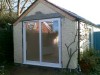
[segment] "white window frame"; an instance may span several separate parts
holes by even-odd
[[[23,64],[36,65],[41,66],[54,67],[58,68],[62,68],[61,64],[62,66],[61,61],[61,52],[62,54],[61,49],[61,22],[60,18],[54,18],[50,19],[47,19],[37,20],[39,22],[39,42],[40,46],[39,44],[40,48],[39,51],[40,49],[40,61],[32,61],[26,60],[26,29],[25,22],[32,22],[36,21],[36,20],[30,21],[24,21],[23,26]],[[59,50],[59,63],[53,63],[43,62],[42,59],[42,38],[41,34],[42,36],[41,27],[41,23],[45,21],[54,21],[57,20],[58,22],[58,34],[59,40],[58,44]]]

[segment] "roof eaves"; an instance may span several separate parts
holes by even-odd
[[[70,11],[60,7],[46,0],[43,1],[45,1],[50,4],[54,6],[62,11],[75,18],[76,18],[77,22],[79,20],[92,25],[95,26],[95,24],[80,16]],[[19,19],[23,16],[22,15],[24,15],[27,11],[29,9],[38,1],[39,1],[39,0],[35,0],[23,13],[21,16],[17,18],[17,19],[13,25],[16,25],[16,23],[18,20]],[[43,0],[40,0],[41,1]]]
[[[57,6],[57,5],[52,3],[49,1],[45,0],[45,1],[59,9],[71,16],[75,18],[77,18],[71,14],[67,12],[65,11],[67,10],[65,10],[59,6]]]
[[[74,18],[76,18],[72,16],[74,15],[70,15],[70,14],[66,12],[62,9],[54,4],[46,0],[35,0],[23,13],[18,17],[13,25],[16,25],[20,20],[18,19],[22,19],[24,14],[34,5],[37,1],[41,1],[40,2],[44,1],[54,6],[62,11],[66,13]]]
[[[48,2],[52,5],[63,11],[69,15],[74,17],[75,19],[76,17],[76,20],[84,21],[85,22],[92,25],[96,25],[90,21],[89,21],[86,19],[78,15],[77,14],[65,9],[58,6],[46,0]]]

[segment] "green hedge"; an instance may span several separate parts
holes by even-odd
[[[13,29],[12,28],[14,27],[7,25],[6,26],[6,27],[2,29],[1,27],[0,30],[0,64],[5,64],[7,62],[8,63],[9,62],[13,62],[13,34],[12,36],[13,32],[12,33]]]

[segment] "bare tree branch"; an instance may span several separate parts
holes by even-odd
[[[66,46],[69,58],[66,68],[68,69],[69,65],[71,61],[72,57],[78,49],[77,50],[77,46],[76,45],[76,50],[72,52],[72,48],[70,48],[71,45],[75,43],[77,35],[77,30],[74,37],[74,39],[69,45],[65,44],[65,46]],[[77,45],[78,45],[78,44],[77,43]]]
[[[76,49],[73,53],[71,47],[70,49],[70,54],[68,62],[66,67],[68,70],[69,65],[73,55],[75,54],[76,51],[77,53],[78,48],[77,50],[77,46],[76,45]]]
[[[26,0],[21,9],[20,13],[22,13],[24,8],[25,8],[26,3],[30,0]]]
[[[6,2],[9,8],[9,12],[13,11],[12,10],[11,0],[6,0]]]
[[[18,0],[17,7],[17,15],[20,16],[20,0]]]
[[[66,49],[67,47],[68,56],[70,56],[69,51],[69,45],[68,47],[65,43]]]
[[[68,52],[68,55],[70,55],[69,51],[69,47],[75,42],[77,35],[77,30],[74,37],[74,39],[69,45],[65,44],[66,47]]]
[[[69,48],[75,41],[77,36],[77,30],[74,38],[74,40],[69,44]]]

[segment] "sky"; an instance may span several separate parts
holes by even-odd
[[[100,0],[47,0],[51,2],[52,2],[52,3],[64,8],[75,13],[80,16],[92,22],[92,23],[99,24],[100,24]]]

